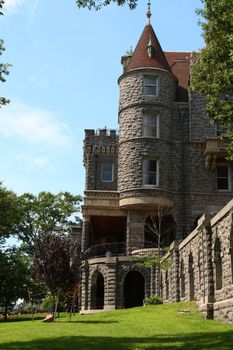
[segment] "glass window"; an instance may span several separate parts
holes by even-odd
[[[228,165],[223,164],[219,164],[218,166],[217,164],[217,189],[220,190],[229,190],[229,174]]]
[[[158,137],[159,131],[159,117],[156,115],[144,115],[143,118],[143,136],[145,136]]]
[[[158,94],[158,78],[156,77],[145,77],[144,80],[144,94],[146,95],[150,95],[157,96]]]
[[[143,164],[143,184],[146,185],[158,185],[158,160],[144,159]]]
[[[113,163],[102,163],[101,166],[101,180],[105,182],[112,182],[113,180]]]

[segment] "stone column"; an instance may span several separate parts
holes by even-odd
[[[214,293],[214,288],[213,267],[212,246],[212,232],[211,228],[210,223],[211,222],[207,221],[205,223],[205,232],[206,252],[206,318],[211,319],[213,318],[213,313]]]
[[[173,269],[172,273],[173,277],[173,285],[171,286],[172,298],[173,301],[178,302],[180,301],[180,282],[179,259],[179,255],[178,242],[176,241],[174,241],[173,256],[172,261]]]
[[[106,258],[107,281],[106,280],[105,290],[105,294],[104,309],[115,309],[116,307],[116,269],[117,259],[114,257],[108,257],[110,258]]]
[[[89,247],[90,233],[90,217],[86,215],[84,215],[82,229],[82,234],[81,247],[81,251],[83,252]]]
[[[81,270],[81,310],[87,310],[88,308],[88,297],[89,279],[89,273],[88,262],[86,261],[82,263]]]

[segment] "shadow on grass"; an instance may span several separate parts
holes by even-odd
[[[135,338],[123,337],[115,338],[111,337],[79,336],[64,337],[48,338],[49,339],[42,338],[37,340],[26,342],[15,342],[0,344],[0,350],[78,350],[76,349],[85,350],[133,350],[137,349],[156,350],[162,349],[173,350],[233,350],[233,331],[225,331],[223,332],[203,333],[174,335],[168,336],[164,335],[160,335],[153,337],[139,337]]]
[[[71,321],[67,320],[62,320],[58,319],[57,322],[58,323],[67,323],[65,324],[69,323],[74,324],[72,323],[89,324],[104,324],[119,323],[119,321],[113,320],[84,320],[83,319],[79,321],[75,320],[73,322],[72,318]]]

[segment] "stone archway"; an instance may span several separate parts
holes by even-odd
[[[99,272],[95,272],[92,277],[91,284],[91,309],[103,309],[104,307],[104,279],[103,275]]]
[[[124,306],[125,308],[129,308],[138,306],[142,306],[145,298],[145,281],[144,277],[140,272],[136,271],[131,271],[127,273],[127,274],[124,281]]]

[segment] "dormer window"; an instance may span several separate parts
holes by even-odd
[[[144,95],[154,96],[158,96],[158,85],[159,81],[158,77],[144,77]]]
[[[143,116],[143,136],[150,137],[158,137],[159,135],[159,116],[157,115],[151,114],[147,114]]]

